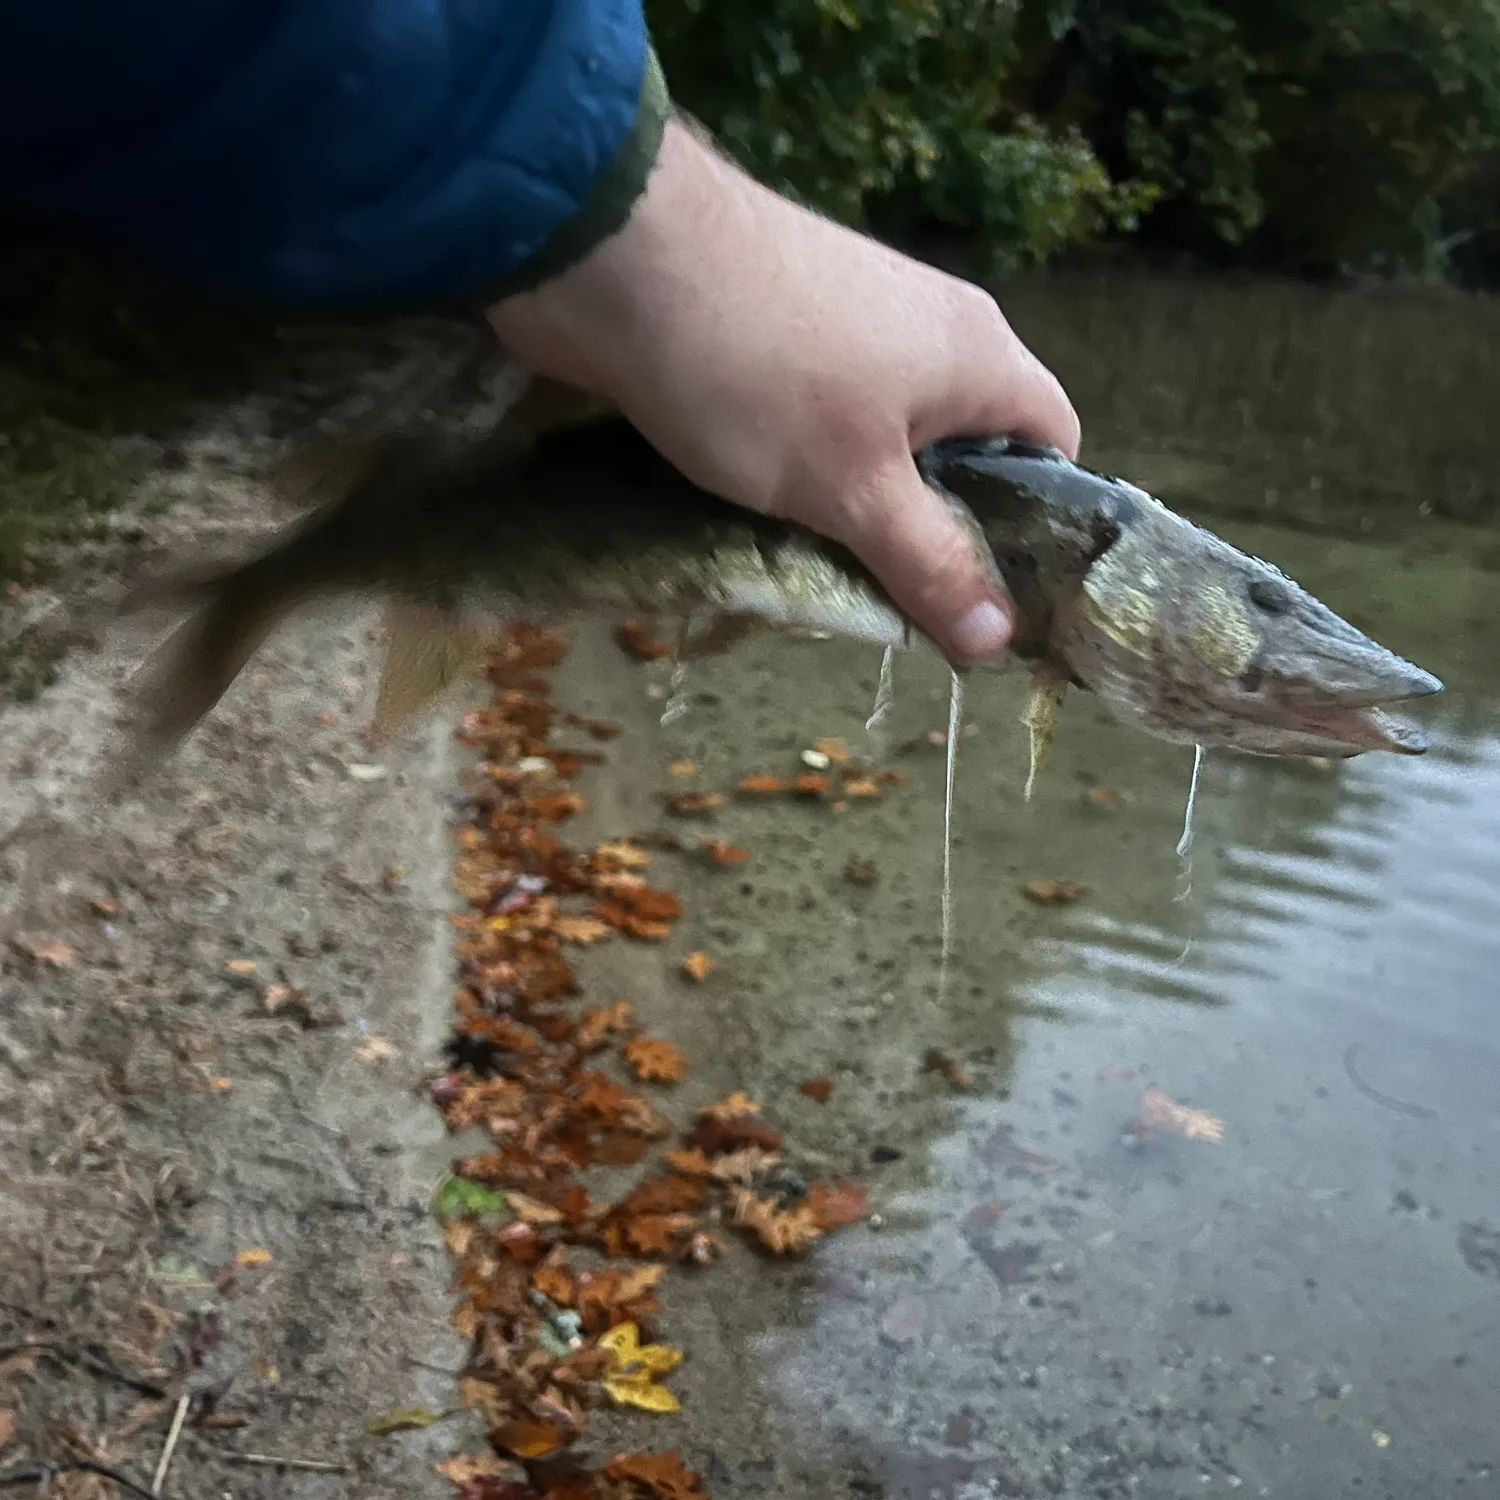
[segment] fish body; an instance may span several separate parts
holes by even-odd
[[[916,632],[853,552],[802,527],[722,501],[685,479],[622,417],[540,384],[496,434],[477,442],[406,436],[332,454],[332,465],[303,467],[308,489],[324,502],[254,559],[141,590],[136,603],[158,594],[197,606],[148,666],[140,687],[145,741],[167,751],[215,705],[261,643],[293,608],[324,595],[384,595],[393,606],[377,726],[386,733],[465,669],[504,618],[646,613],[683,619],[685,656],[715,649],[749,628],[802,628],[887,646],[908,646]],[[1030,714],[1034,772],[1069,684],[1093,692],[1116,718],[1160,739],[1274,755],[1341,757],[1376,749],[1419,754],[1427,745],[1418,729],[1386,713],[1383,705],[1440,691],[1438,680],[1363,635],[1277,570],[1179,516],[1138,488],[1073,464],[1057,452],[998,438],[939,441],[916,456],[922,478],[956,510],[1017,604],[1018,633],[1006,665],[1029,669],[1035,686]]]

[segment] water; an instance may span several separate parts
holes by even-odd
[[[885,1227],[834,1237],[793,1284],[770,1271],[749,1304],[702,1312],[733,1328],[735,1384],[766,1437],[705,1436],[726,1459],[800,1465],[787,1493],[826,1493],[853,1472],[887,1495],[1165,1497],[1235,1492],[1279,1497],[1500,1495],[1495,1389],[1500,1389],[1500,621],[1476,540],[1436,526],[1379,544],[1228,522],[1218,529],[1273,561],[1450,687],[1425,715],[1436,743],[1427,758],[1366,757],[1325,769],[1215,755],[1183,825],[1183,752],[1104,723],[1086,695],[1069,695],[1048,766],[1027,804],[1023,683],[971,683],[952,827],[952,960],[931,918],[943,875],[944,755],[924,737],[944,725],[948,678],[939,663],[911,661],[887,722],[910,786],[841,815],[802,805],[735,807],[721,832],[755,851],[746,882],[696,893],[694,909],[736,981],[726,1058],[819,1163],[871,1183]],[[716,668],[713,697],[670,744],[714,775],[779,766],[792,748],[863,723],[876,685],[867,651],[756,641]],[[1146,1084],[1226,1121],[1222,1142],[1141,1137],[1135,1123]],[[1030,879],[1078,879],[1089,891],[1073,906],[1034,907],[1019,890]],[[978,1085],[963,1095],[921,1066],[930,1047],[964,1061]],[[827,1107],[802,1100],[796,1084],[815,1075],[837,1081]],[[873,888],[840,878],[852,854],[879,864]],[[1192,901],[1179,901],[1183,852],[1192,842]]]

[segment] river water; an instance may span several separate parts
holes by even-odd
[[[946,675],[933,660],[899,663],[887,761],[911,778],[885,801],[838,812],[805,804],[733,805],[712,831],[754,851],[745,871],[696,882],[685,940],[718,956],[717,991],[697,1044],[773,1107],[805,1161],[872,1183],[881,1224],[828,1239],[809,1269],[768,1268],[750,1300],[703,1293],[690,1374],[716,1494],[1116,1497],[1239,1493],[1293,1500],[1500,1494],[1500,657],[1491,534],[1410,503],[1360,519],[1370,492],[1328,477],[1316,503],[1273,525],[1242,497],[1285,485],[1285,453],[1197,452],[1187,481],[1169,441],[1103,420],[1092,458],[1147,485],[1176,474],[1174,501],[1239,544],[1275,561],[1340,612],[1445,680],[1447,692],[1421,709],[1435,746],[1422,760],[1372,756],[1321,769],[1211,753],[1204,768],[1189,863],[1176,856],[1193,756],[1109,724],[1090,699],[1074,696],[1033,803],[1024,803],[1023,685],[999,680],[971,686],[957,777],[953,960],[945,997],[938,999],[943,752],[925,738],[946,724]],[[706,788],[754,770],[788,773],[817,737],[837,735],[862,752],[879,654],[833,642],[753,641],[689,679],[691,713],[655,736],[660,762],[691,757]],[[1224,1122],[1219,1141],[1139,1129],[1147,1085]],[[1036,906],[1019,889],[1032,879],[1080,881],[1087,893],[1072,905]],[[963,1092],[923,1066],[935,1047],[973,1072]],[[1237,480],[1237,503],[1215,507],[1214,464]],[[798,1092],[812,1076],[835,1083],[826,1105]],[[846,878],[850,860],[872,862],[874,883]]]

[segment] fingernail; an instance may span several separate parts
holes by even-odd
[[[1014,635],[1013,621],[1009,613],[993,601],[984,601],[972,608],[952,629],[953,642],[959,652],[970,660],[978,660],[1001,654],[1010,644]]]

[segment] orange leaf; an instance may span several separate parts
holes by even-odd
[[[843,764],[850,760],[851,754],[846,744],[841,739],[833,738],[824,738],[814,741],[814,750],[828,757],[829,761],[835,764]]]
[[[550,1259],[537,1267],[532,1274],[532,1285],[540,1293],[561,1306],[572,1306],[576,1295],[576,1283],[564,1264],[553,1263]]]
[[[761,1105],[743,1091],[736,1091],[722,1100],[705,1107],[699,1113],[706,1118],[721,1121],[736,1120],[761,1114]]]
[[[814,1218],[807,1203],[799,1203],[789,1210],[782,1210],[774,1200],[761,1198],[747,1189],[735,1188],[730,1191],[735,1225],[752,1229],[767,1247],[777,1254],[795,1254],[805,1249],[824,1232]]]
[[[111,919],[119,917],[122,909],[121,904],[115,897],[100,897],[91,902],[92,910],[101,917]]]
[[[610,1480],[643,1486],[660,1500],[708,1500],[700,1477],[684,1465],[679,1453],[673,1451],[658,1455],[635,1453],[615,1456],[605,1467],[604,1473]]]
[[[609,936],[614,929],[607,923],[594,917],[565,915],[557,918],[551,923],[551,929],[560,940],[586,945],[591,945]]]
[[[687,1054],[668,1041],[643,1037],[630,1041],[625,1050],[626,1059],[638,1078],[649,1081],[676,1082],[685,1076],[690,1059]]]
[[[737,789],[744,793],[754,795],[774,795],[786,792],[789,788],[789,784],[785,779],[765,774],[757,774],[744,777],[737,784]]]
[[[707,839],[700,842],[700,849],[709,855],[713,862],[720,865],[731,866],[742,864],[749,860],[750,852],[746,849],[733,845],[722,839]]]
[[[1023,886],[1023,894],[1035,903],[1044,905],[1069,904],[1078,900],[1086,894],[1086,887],[1074,881],[1062,880],[1034,880]]]
[[[872,777],[864,776],[845,779],[840,789],[843,797],[872,799],[884,797],[884,788]]]
[[[527,799],[528,810],[536,817],[548,821],[560,821],[582,810],[586,806],[583,794],[570,789],[551,793],[546,793]]]
[[[683,971],[695,981],[701,983],[714,971],[715,964],[713,959],[701,951],[696,951],[687,955],[682,962]]]
[[[678,816],[704,816],[725,805],[727,799],[720,793],[706,793],[688,792],[672,795],[667,800],[668,810]]]
[[[671,774],[681,777],[687,777],[696,774],[698,767],[696,763],[690,760],[681,760],[670,763],[669,770]]]
[[[640,1215],[624,1222],[624,1237],[633,1250],[642,1255],[672,1255],[681,1237],[696,1226],[696,1220],[691,1213],[672,1214]]]
[[[77,960],[75,950],[68,944],[59,940],[16,938],[11,939],[11,947],[40,966],[58,969],[72,968]]]
[[[523,1459],[536,1459],[548,1456],[564,1446],[564,1434],[554,1424],[523,1421],[512,1421],[497,1428],[490,1434],[493,1443]]]
[[[825,1232],[859,1222],[867,1215],[869,1204],[869,1191],[848,1185],[839,1185],[831,1188],[820,1182],[811,1183],[805,1204],[817,1226]]]
[[[630,1002],[622,1001],[612,1006],[594,1010],[587,1013],[577,1028],[576,1041],[580,1047],[589,1050],[598,1045],[610,1032],[622,1032],[631,1028],[634,1023],[634,1010]]]
[[[797,776],[793,784],[794,791],[802,795],[822,796],[827,794],[830,786],[829,777],[820,773],[807,773]]]
[[[800,1092],[817,1103],[825,1103],[832,1095],[835,1087],[833,1081],[827,1078],[820,1077],[807,1079],[800,1086]]]
[[[708,1201],[709,1188],[700,1178],[675,1174],[646,1178],[619,1206],[618,1212],[627,1215],[677,1213],[700,1208]]]
[[[622,649],[641,660],[660,659],[671,655],[672,649],[670,645],[652,637],[640,620],[631,619],[622,622],[616,631],[616,638]]]
[[[675,1171],[691,1177],[706,1177],[712,1175],[713,1163],[704,1152],[696,1148],[674,1148],[665,1152],[665,1160]]]

